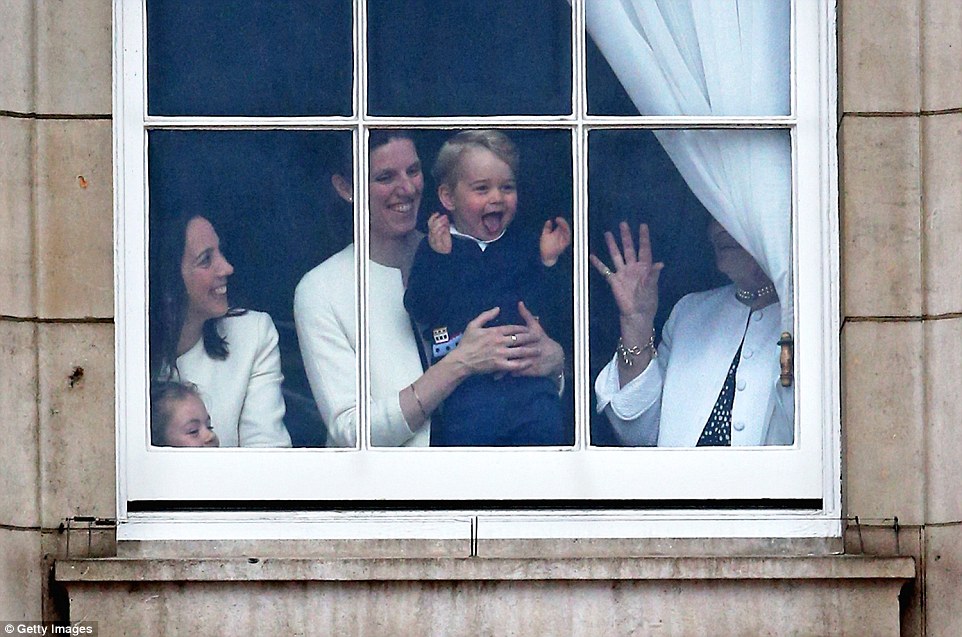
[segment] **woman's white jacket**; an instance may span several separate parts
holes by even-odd
[[[604,411],[619,438],[627,445],[678,447],[695,446],[715,404],[739,345],[744,341],[736,374],[736,389],[732,412],[732,446],[791,445],[794,439],[794,406],[792,389],[780,387],[779,380],[780,305],[775,304],[754,312],[735,298],[733,284],[720,288],[687,295],[677,303],[664,327],[657,355],[641,375],[619,388],[617,359],[613,358],[600,373],[595,384],[598,412]]]

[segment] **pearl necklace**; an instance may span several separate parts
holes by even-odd
[[[758,299],[766,297],[775,293],[775,289],[774,284],[770,282],[763,286],[753,291],[744,290],[736,287],[735,295],[738,300],[746,304],[752,304]]]

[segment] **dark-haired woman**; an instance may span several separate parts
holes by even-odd
[[[151,368],[154,379],[188,381],[196,385],[203,397],[222,447],[290,447],[291,439],[283,423],[285,408],[281,392],[282,378],[277,332],[270,317],[265,313],[232,309],[228,303],[227,280],[234,270],[221,252],[219,238],[211,223],[201,215],[179,219],[165,232],[160,233],[161,248],[155,257],[156,268],[152,282],[159,288],[153,296],[151,316]]]
[[[371,392],[371,436],[374,446],[429,446],[431,415],[461,382],[474,374],[501,373],[559,378],[565,361],[561,345],[549,338],[528,310],[519,310],[527,325],[484,326],[498,315],[498,309],[489,309],[469,323],[456,349],[429,368],[418,353],[419,344],[402,301],[415,252],[424,235],[415,228],[424,185],[420,159],[412,139],[400,131],[372,131],[369,141],[370,155],[369,208],[370,230],[369,313]],[[328,429],[328,446],[353,447],[357,440],[355,384],[357,337],[355,330],[354,249],[353,243],[306,274],[297,287],[294,304],[295,321],[307,375],[320,411]],[[331,183],[344,200],[353,199],[350,174],[333,176]]]

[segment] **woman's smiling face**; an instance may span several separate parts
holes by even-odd
[[[415,227],[424,185],[421,163],[413,143],[410,139],[395,138],[372,151],[370,157],[370,182],[369,191],[370,225],[372,234],[387,238],[401,238],[413,231]]]
[[[201,217],[195,217],[187,224],[184,252],[181,264],[181,271],[188,298],[187,311],[188,318],[203,321],[225,315],[229,308],[227,296],[227,278],[233,273],[234,269],[221,252],[219,238],[209,221]]]

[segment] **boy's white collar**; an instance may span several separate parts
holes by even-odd
[[[470,235],[459,232],[452,224],[450,227],[450,232],[452,235],[472,240],[477,243],[481,250],[485,251],[488,246],[501,238],[507,229],[502,230],[502,233],[494,239],[487,241],[478,239]]]

